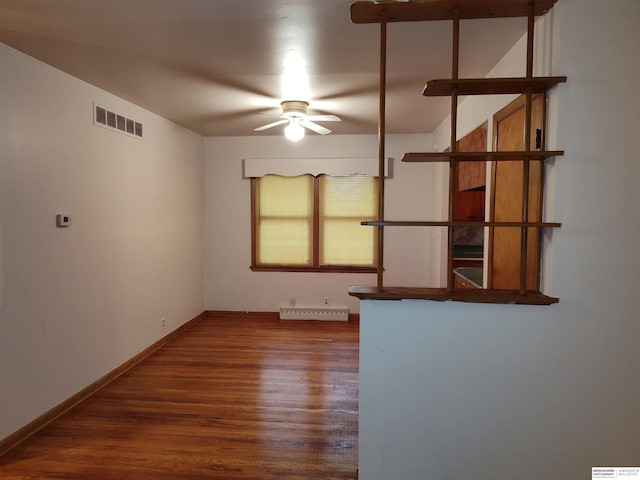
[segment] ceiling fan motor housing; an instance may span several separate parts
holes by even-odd
[[[295,100],[287,100],[280,103],[283,110],[283,116],[290,119],[300,119],[304,118],[307,114],[308,102]]]

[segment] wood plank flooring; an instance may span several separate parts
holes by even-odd
[[[7,454],[0,458],[0,479],[226,479],[305,479],[342,480],[355,478],[357,462],[358,368],[358,322],[279,321],[272,318],[232,318],[218,315],[208,317],[90,398]]]

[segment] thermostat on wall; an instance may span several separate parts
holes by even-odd
[[[59,227],[68,227],[70,224],[71,220],[71,216],[65,213],[61,213],[56,215],[56,226]]]

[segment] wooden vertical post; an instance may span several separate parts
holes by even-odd
[[[450,223],[448,227],[448,247],[447,270],[447,291],[452,292],[454,287],[453,274],[454,242],[454,228],[451,224],[454,218],[456,159],[452,155],[449,164],[449,197],[448,220]],[[452,80],[458,80],[459,52],[459,13],[457,9],[454,9],[453,14],[452,55]],[[450,152],[454,154],[457,150],[457,131],[458,89],[454,88],[451,95],[451,125]]]
[[[546,162],[540,160],[540,174],[539,197],[538,209],[539,217],[534,220],[538,221],[542,221],[544,209],[544,200],[545,190],[544,185],[546,185]],[[537,247],[538,257],[536,261],[537,268],[536,273],[536,285],[539,291],[541,283],[542,256],[543,246],[543,240],[542,229],[538,229],[538,234],[537,239],[538,243]],[[542,126],[541,140],[539,150],[546,151],[546,130],[547,108],[548,94],[546,91],[543,95],[542,115],[541,116],[544,123]]]
[[[534,5],[530,0],[528,11],[527,43],[526,76],[530,80],[533,76],[533,58],[534,36]],[[519,294],[525,294],[527,289],[528,238],[528,228],[523,226],[521,230],[520,274],[520,283]],[[530,165],[530,156],[525,154],[523,162],[522,212],[522,222],[528,222],[529,216]],[[524,149],[527,153],[531,151],[532,100],[532,90],[529,86],[526,91],[525,106]]]
[[[380,65],[379,108],[378,151],[378,169],[379,205],[378,220],[382,222],[384,218],[385,178],[384,179],[385,163],[385,142],[386,120],[386,65],[387,43],[387,18],[386,11],[383,11],[381,16],[380,29]],[[383,287],[384,257],[384,226],[377,226],[377,241],[378,245],[377,260],[377,287],[380,291]]]

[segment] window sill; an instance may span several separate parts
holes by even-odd
[[[548,305],[560,302],[558,298],[550,297],[538,292],[531,291],[521,294],[516,290],[472,289],[455,289],[450,292],[443,288],[421,288],[387,287],[380,288],[368,286],[351,286],[349,290],[349,295],[354,296],[362,300],[392,300],[415,299],[437,301],[454,301],[476,303],[509,304]]]
[[[376,267],[356,266],[351,267],[347,266],[308,267],[304,266],[271,266],[251,265],[250,270],[256,272],[300,272],[323,273],[360,273],[373,274],[377,273]]]

